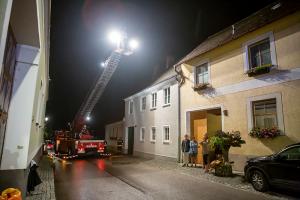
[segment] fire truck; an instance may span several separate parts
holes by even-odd
[[[100,155],[107,155],[106,150],[106,142],[103,140],[96,140],[89,132],[86,128],[86,126],[84,126],[82,131],[78,134],[74,133],[70,131],[56,131],[55,134],[55,152],[59,155],[63,155],[61,156],[68,157],[79,156],[95,154]]]

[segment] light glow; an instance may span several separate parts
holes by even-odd
[[[121,42],[122,38],[122,34],[118,31],[113,31],[109,33],[108,37],[111,42],[115,44],[119,44]]]
[[[131,50],[132,49],[133,50],[138,48],[139,46],[139,42],[137,40],[133,39],[132,38],[129,42],[129,46]]]
[[[86,121],[90,121],[91,119],[90,115],[89,117],[88,115],[86,118]]]
[[[45,117],[45,120],[46,122],[50,120],[49,119],[48,117]]]

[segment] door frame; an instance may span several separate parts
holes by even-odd
[[[221,120],[222,130],[224,130],[224,115],[223,113],[224,109],[224,105],[222,104],[216,104],[214,105],[203,106],[187,109],[185,111],[185,120],[184,118],[185,124],[185,133],[189,135],[191,135],[191,130],[190,117],[190,113],[196,111],[204,111],[216,109],[221,109]]]

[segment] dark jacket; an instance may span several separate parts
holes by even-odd
[[[190,150],[190,140],[183,140],[182,143],[181,147],[182,145],[182,152],[189,152]]]

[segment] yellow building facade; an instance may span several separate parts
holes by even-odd
[[[240,131],[242,139],[247,142],[240,148],[230,148],[229,159],[234,161],[234,169],[242,171],[247,159],[254,156],[267,155],[276,152],[285,146],[300,141],[300,21],[300,11],[296,10],[269,23],[259,26],[250,24],[259,12],[210,37],[174,67],[183,80],[180,90],[181,135],[187,134],[194,135],[196,139],[201,140],[205,131],[212,137],[216,130],[230,131],[235,130]],[[281,135],[272,139],[250,137],[249,133],[255,126],[276,126],[281,131]],[[238,37],[234,37],[239,28],[244,27],[245,22],[249,22],[251,31],[240,33]],[[258,69],[267,66],[268,70],[264,73],[250,76],[249,71]],[[262,112],[264,106],[265,115],[261,116],[257,114]],[[212,43],[219,43],[214,47],[210,47]],[[197,83],[201,83],[203,88],[197,87]],[[260,12],[267,12],[266,9]]]

